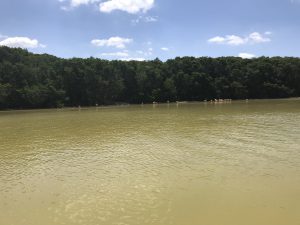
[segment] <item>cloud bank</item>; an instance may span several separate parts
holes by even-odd
[[[68,6],[62,6],[61,9],[68,11],[72,9],[80,6],[83,5],[99,4],[98,7],[99,7],[99,11],[105,13],[110,13],[117,10],[126,12],[132,14],[142,13],[146,13],[149,10],[154,6],[155,0],[103,0],[57,0],[62,3],[68,2]],[[150,17],[147,19],[154,20],[154,18],[150,18]]]
[[[269,37],[270,34],[271,36],[271,32],[265,32],[265,34],[264,35],[259,33],[260,32],[254,32],[245,37],[243,37],[235,35],[217,36],[209,39],[208,42],[211,43],[218,44],[222,44],[236,46],[248,44],[256,44],[270,42],[271,40]]]
[[[161,50],[164,51],[169,51],[169,48],[166,47],[162,47]]]
[[[46,46],[42,44],[41,45],[37,39],[31,39],[27,37],[9,37],[1,41],[0,42],[0,46],[14,47],[27,48],[39,48],[37,47],[45,48]]]
[[[129,57],[129,54],[126,52],[112,52],[110,53],[102,53],[101,56],[116,57]]]
[[[244,59],[249,59],[257,57],[256,56],[256,55],[249,53],[240,53],[238,56]]]
[[[95,39],[91,41],[91,44],[98,47],[105,47],[103,46],[109,47],[113,47],[121,49],[126,48],[126,45],[132,42],[133,41],[132,39],[119,37],[118,36],[116,37],[112,37],[108,39]]]
[[[109,13],[115,10],[125,11],[126,12],[131,14],[135,14],[140,12],[144,12],[144,13],[151,9],[154,5],[154,0],[111,0],[107,1],[100,3],[99,8],[100,11],[105,13]]]

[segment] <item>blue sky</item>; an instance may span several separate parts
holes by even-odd
[[[46,53],[66,58],[77,57],[95,57],[109,59],[136,60],[159,58],[164,60],[178,56],[209,56],[213,57],[226,56],[240,56],[246,58],[258,56],[291,56],[300,57],[300,0],[183,0],[67,0],[0,0],[0,45],[26,48],[35,53]]]

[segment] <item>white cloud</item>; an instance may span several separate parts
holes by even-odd
[[[269,42],[272,40],[268,37],[266,37],[258,32],[254,32],[245,37],[241,37],[236,35],[226,35],[225,37],[219,36],[214,37],[208,40],[209,43],[223,44],[236,46],[240,45],[249,44],[257,44],[262,43]],[[267,32],[269,31],[265,32],[265,35],[271,35],[271,32]]]
[[[226,42],[226,38],[218,36],[211,38],[208,40],[208,42],[213,43],[219,43],[217,44],[225,43]]]
[[[130,55],[126,52],[114,52],[110,53],[103,53],[100,55],[104,56],[117,57],[127,57]]]
[[[246,43],[247,41],[248,40],[241,37],[234,35],[227,35],[224,37],[217,36],[208,40],[209,43],[226,44],[231,45],[241,45]]]
[[[72,8],[73,7],[77,7],[81,5],[86,5],[92,2],[89,0],[71,0],[70,4]]]
[[[1,41],[0,42],[0,46],[14,47],[27,48],[39,48],[37,47],[45,48],[46,46],[47,45],[40,44],[38,40],[34,39],[31,39],[27,37],[9,37]]]
[[[136,58],[122,58],[119,60],[126,61],[144,61],[147,59],[143,58],[138,58],[140,57]]]
[[[64,4],[61,8],[62,10],[69,11],[73,9],[82,5],[98,5],[100,11],[105,13],[109,13],[116,10],[124,11],[131,14],[134,14],[142,12],[144,13],[151,9],[154,5],[155,0],[57,0],[61,3]],[[142,19],[146,22],[153,22],[157,21],[157,18],[149,16]],[[139,23],[139,21],[141,19],[137,19]]]
[[[95,39],[91,41],[91,45],[92,44],[99,47],[104,47],[102,46],[111,47],[115,47],[121,49],[126,47],[126,44],[128,44],[132,42],[133,40],[131,39],[119,37],[112,37],[108,39]]]
[[[261,34],[257,32],[254,32],[250,34],[249,37],[249,41],[255,43],[259,43],[270,42],[271,40],[271,39],[267,37],[263,37],[263,35],[261,35]]]
[[[40,44],[39,43],[39,47],[44,48],[48,47],[46,46],[48,45]]]
[[[157,22],[158,21],[158,17],[147,16],[146,18],[145,16],[145,22]]]
[[[102,0],[58,0],[59,2],[64,3],[68,2],[68,5],[61,6],[61,9],[65,11],[69,11],[73,9],[74,8],[78,7],[82,5],[86,5],[93,4],[100,2]]]
[[[169,51],[169,48],[166,47],[162,47],[161,50],[164,51]]]
[[[135,25],[141,22],[149,23],[153,22],[157,22],[158,21],[158,17],[156,16],[157,17],[149,16],[138,16],[137,18],[132,20],[131,22]]]
[[[61,6],[60,9],[64,11],[69,11],[73,8],[65,6]]]
[[[112,52],[102,53],[97,56],[98,57],[100,58],[115,59],[123,61],[144,61],[146,60],[146,56],[143,51],[139,51],[131,52],[127,50],[123,50],[123,51],[116,52]]]
[[[150,47],[148,49],[144,51],[142,50],[138,50],[135,52],[146,57],[148,57],[153,55],[153,49],[154,48]]]
[[[109,13],[115,10],[119,10],[127,12],[131,14],[135,14],[140,12],[144,12],[144,13],[151,9],[154,5],[154,0],[109,0],[101,3],[100,2],[99,9],[101,12]]]
[[[238,56],[242,58],[247,59],[255,58],[256,56],[256,55],[249,53],[240,53]]]
[[[244,38],[234,35],[228,35],[227,37],[226,35],[226,40],[227,44],[232,45],[241,45],[246,43],[247,41],[247,39],[242,39]]]

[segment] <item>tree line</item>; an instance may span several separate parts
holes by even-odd
[[[300,96],[300,59],[289,57],[263,57],[252,59],[244,59],[236,57],[224,57],[216,58],[202,57],[198,58],[192,57],[179,57],[162,62],[158,59],[143,62],[133,61],[128,62],[115,60],[111,61],[94,58],[81,59],[81,58],[64,59],[45,54],[34,54],[19,48],[0,47],[0,109],[15,109],[83,106],[89,106],[128,103],[142,103],[174,101],[199,101],[215,99],[253,99],[293,97]]]

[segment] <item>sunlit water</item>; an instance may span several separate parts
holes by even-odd
[[[0,225],[160,225],[300,225],[300,99],[278,100],[244,101],[221,104],[202,103],[152,105],[91,109],[25,111],[0,112]]]

